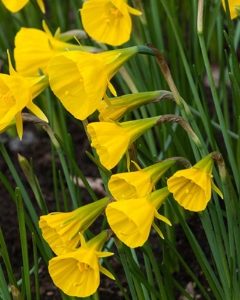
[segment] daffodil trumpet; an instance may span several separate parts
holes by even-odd
[[[65,42],[66,36],[62,38],[62,34],[58,28],[53,36],[45,21],[43,21],[42,24],[43,30],[35,28],[28,28],[22,27],[17,33],[15,37],[15,41],[14,56],[16,64],[16,70],[25,76],[30,76],[37,75],[41,72],[47,74],[48,68],[48,64],[52,57],[59,53],[66,51],[71,51],[75,50],[88,51],[90,52],[95,51],[93,47],[83,46],[75,44]]]
[[[180,205],[186,209],[191,211],[198,212],[203,211],[206,207],[211,198],[211,192],[212,188],[222,198],[224,197],[218,187],[214,184],[212,176],[212,172],[215,154],[211,153],[205,157],[190,168],[188,169],[178,171],[167,180],[168,189],[172,193],[174,198]]]
[[[116,96],[116,92],[110,81],[119,69],[124,63],[138,52],[138,47],[130,47],[130,48],[108,51],[93,54],[80,51],[70,51],[62,53],[53,57],[48,66],[48,71],[50,86],[53,92],[58,98],[66,109],[77,119],[84,120],[95,111],[96,111],[108,88],[112,94]]]
[[[103,246],[109,237],[108,231],[104,231],[88,241],[85,241],[84,237],[80,233],[81,246],[74,251],[55,257],[49,261],[49,273],[55,285],[65,293],[70,296],[81,297],[87,297],[95,293],[100,283],[100,272],[114,280],[114,276],[105,268],[100,263],[100,259],[111,256],[115,253],[102,251]]]
[[[63,254],[76,249],[79,245],[79,233],[83,233],[99,216],[103,211],[109,202],[109,198],[105,196],[105,198],[83,206],[70,212],[63,212],[65,213],[57,212],[51,213],[40,217],[39,226],[42,232],[43,237],[47,242],[53,251],[58,255]]]
[[[126,42],[130,39],[130,35],[132,30],[132,21],[130,15],[140,16],[141,12],[134,8],[129,6],[126,0],[88,0],[84,1],[82,9],[80,11],[82,22],[84,29],[88,34],[92,38],[99,42],[104,43],[115,46],[118,46]]]
[[[112,175],[108,183],[108,187],[113,197],[117,200],[124,200],[143,197],[147,196],[153,189],[155,185],[169,168],[175,164],[178,159],[168,159],[161,161],[143,169],[139,169],[138,171],[122,173]]]
[[[164,237],[161,231],[154,221],[154,218],[156,218],[171,226],[171,223],[166,217],[159,214],[158,210],[168,196],[169,192],[167,188],[162,188],[151,193],[144,197],[138,198],[127,199],[109,203],[106,209],[106,216],[110,227],[114,233],[118,238],[120,240],[130,248],[134,248],[142,246],[147,240],[150,233],[151,227],[152,225],[162,239]]]

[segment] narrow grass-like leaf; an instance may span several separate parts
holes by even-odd
[[[31,294],[30,279],[29,259],[28,250],[28,245],[26,231],[25,218],[25,214],[22,199],[21,193],[19,188],[16,188],[16,200],[18,217],[19,225],[20,240],[21,244],[21,248],[23,264],[23,277],[24,281],[25,293],[26,300],[31,300],[32,298]]]
[[[7,283],[5,279],[4,273],[2,269],[2,267],[0,264],[0,299],[3,300],[11,300],[11,298],[8,287]]]

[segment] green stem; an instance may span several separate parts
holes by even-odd
[[[178,27],[175,23],[174,19],[171,14],[168,3],[166,0],[161,0],[161,3],[164,9],[169,20],[176,40],[179,51],[179,54],[182,60],[191,90],[193,95],[193,99],[195,100],[197,107],[197,108],[200,113],[202,117],[202,121],[212,147],[214,147],[215,143],[210,129],[209,122],[203,107],[196,87],[193,77],[191,73],[190,67],[186,57],[186,55],[183,48],[178,31]]]
[[[238,191],[240,191],[240,185],[239,178],[240,176],[239,171],[237,168],[236,162],[234,158],[234,154],[231,146],[231,142],[229,136],[226,126],[221,108],[220,103],[214,81],[210,64],[208,57],[205,43],[204,38],[202,32],[198,32],[199,41],[201,49],[205,67],[207,74],[214,103],[219,123],[221,127],[223,137],[226,148],[228,155],[229,160],[233,173],[233,174]]]

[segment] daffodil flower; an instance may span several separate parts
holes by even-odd
[[[150,233],[151,225],[163,239],[163,235],[161,231],[154,222],[155,217],[169,225],[171,225],[170,221],[165,217],[159,214],[157,210],[158,210],[166,198],[169,194],[168,188],[163,188],[152,193],[144,197],[140,198],[136,198],[117,201],[109,204],[106,209],[106,214],[109,225],[118,238],[120,240],[130,248],[134,248],[142,246],[147,240]]]
[[[101,250],[105,241],[108,239],[108,232],[104,231],[87,242],[81,234],[81,247],[74,251],[55,257],[49,261],[49,272],[54,284],[66,294],[70,296],[81,297],[87,297],[95,293],[100,283],[100,272],[114,280],[114,277],[107,269],[100,265],[99,259],[114,255],[110,252],[102,252]]]
[[[151,118],[124,122],[120,123],[108,122],[95,122],[88,124],[87,129],[89,135],[91,139],[91,146],[96,149],[100,161],[103,166],[108,169],[112,169],[121,159],[132,143],[146,131],[155,125],[160,117],[153,117]]]
[[[9,54],[8,53],[9,61],[9,70],[10,74],[0,74],[0,131],[4,130],[9,126],[16,123],[17,132],[20,139],[22,138],[23,132],[23,124],[21,112],[26,107],[34,114],[39,118],[46,122],[48,121],[44,113],[33,103],[33,99],[45,89],[48,84],[48,80],[45,76],[29,77],[24,77],[14,70],[12,66]]]
[[[112,195],[116,200],[120,200],[136,198],[144,197],[151,192],[154,186],[168,169],[177,161],[168,159],[157,163],[143,169],[139,169],[138,171],[122,173],[112,175],[108,183],[108,187]]]
[[[178,171],[172,176],[167,180],[168,189],[172,193],[175,200],[183,207],[188,210],[196,212],[203,211],[206,207],[211,198],[211,194],[212,188],[218,193],[221,198],[223,198],[221,191],[216,187],[213,181],[212,174],[213,163],[212,154],[209,154],[197,163],[192,167],[188,169]]]
[[[82,120],[86,119],[90,115],[97,109],[108,87],[115,96],[116,92],[110,82],[111,79],[122,65],[127,60],[138,52],[137,46],[128,48],[110,51],[94,54],[81,51],[70,51],[62,53],[53,57],[48,66],[48,71],[50,86],[53,92],[58,98],[66,109],[76,118]]]
[[[94,39],[100,42],[115,46],[121,45],[129,40],[132,29],[132,22],[130,14],[138,16],[142,15],[140,11],[129,6],[125,0],[88,0],[85,1],[81,10],[80,10],[83,26],[85,31]]]
[[[63,213],[59,212],[51,213],[40,217],[39,226],[42,232],[43,237],[47,242],[53,251],[58,255],[71,251],[75,250],[79,243],[79,232],[84,232],[96,219],[102,212],[106,206],[109,200],[107,197],[90,204],[81,207],[70,212]]]

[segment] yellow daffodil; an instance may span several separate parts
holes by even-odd
[[[173,194],[174,199],[182,206],[186,209],[194,212],[203,211],[206,207],[211,197],[211,191],[212,187],[222,198],[222,194],[213,182],[212,177],[213,160],[211,154],[209,154],[192,167],[188,169],[177,171],[173,176],[168,179],[167,183],[169,191]]]
[[[132,23],[130,15],[131,14],[139,16],[141,13],[140,11],[133,8],[128,5],[126,0],[88,0],[85,1],[81,10],[81,16],[84,29],[92,38],[100,42],[116,46],[120,45],[126,42],[130,39],[130,35],[132,30]]]
[[[239,17],[240,11],[240,0],[228,0],[228,2],[230,14],[231,19],[233,19],[237,17],[238,15]],[[222,0],[222,3],[225,10],[225,0]]]
[[[8,10],[12,12],[13,13],[15,13],[21,10],[29,1],[30,0],[2,0],[2,2]],[[36,0],[36,1],[40,8],[43,13],[45,13],[45,8],[43,0]]]
[[[97,109],[108,87],[110,88],[111,92],[115,94],[115,91],[110,82],[111,79],[125,61],[138,52],[138,48],[136,47],[129,48],[103,52],[95,54],[78,51],[69,51],[56,56],[50,61],[48,68],[50,86],[55,95],[58,97],[66,109],[77,119],[84,120]]]
[[[48,243],[52,250],[58,255],[63,254],[67,252],[72,251],[78,246],[79,242],[79,232],[84,232],[96,219],[102,212],[108,203],[109,199],[107,197],[93,203],[83,206],[71,212],[60,213],[60,212],[51,213],[40,217],[39,226],[41,228],[43,237]]]
[[[109,236],[105,230],[98,235],[92,239],[87,242],[86,243],[82,235],[81,238],[81,247],[74,251],[58,256],[54,258],[49,261],[49,271],[50,275],[53,280],[54,284],[59,288],[66,294],[70,296],[81,297],[87,297],[95,293],[100,283],[100,272],[101,272],[112,279],[114,279],[113,275],[99,263],[99,259],[113,255],[113,253],[109,252],[101,252],[103,245]]]
[[[59,52],[71,50],[78,50],[87,51],[92,49],[92,47],[86,47],[67,43],[61,40],[61,33],[57,30],[54,37],[48,28],[45,22],[43,22],[43,31],[35,28],[21,28],[19,32],[15,35],[15,43],[14,56],[16,63],[16,70],[22,74],[26,76],[38,75],[40,71],[47,73],[47,66],[50,59]]]
[[[98,106],[99,116],[99,120],[108,122],[111,121],[117,121],[123,117],[125,113],[126,113],[142,105],[155,101],[159,100],[165,97],[169,97],[170,96],[170,92],[166,91],[153,91],[149,92],[135,93],[134,94],[124,95],[119,97],[109,98],[104,99],[107,101],[101,101],[99,107]]]
[[[88,133],[91,138],[91,146],[95,148],[99,157],[100,162],[104,167],[108,169],[112,169],[121,159],[131,144],[140,136],[146,131],[155,125],[159,117],[153,117],[147,119],[132,121],[125,122],[121,123],[107,122],[96,122],[88,124],[87,129]]]
[[[161,215],[157,212],[161,205],[169,194],[167,187],[162,189],[158,190],[145,197],[118,201],[110,203],[106,208],[106,212],[107,220],[112,230],[121,241],[129,247],[133,248],[142,246],[147,240],[149,236],[152,224],[154,228],[160,235],[163,239],[163,236],[159,228],[154,223],[154,217],[170,225],[171,225],[170,221],[165,217]]]
[[[47,122],[47,118],[44,113],[31,101],[46,88],[48,82],[45,76],[31,77],[23,77],[13,69],[9,56],[9,69],[10,75],[4,74],[0,74],[0,99],[1,103],[0,108],[0,132],[4,130],[9,126],[16,122],[16,126],[19,138],[21,139],[23,134],[23,124],[21,112],[26,107],[34,114],[39,118]]]
[[[162,161],[146,168],[133,172],[121,173],[113,175],[111,177],[108,184],[108,187],[112,195],[116,200],[120,200],[138,198],[143,197],[150,193],[156,183],[162,176],[177,160],[172,160],[168,160]]]

